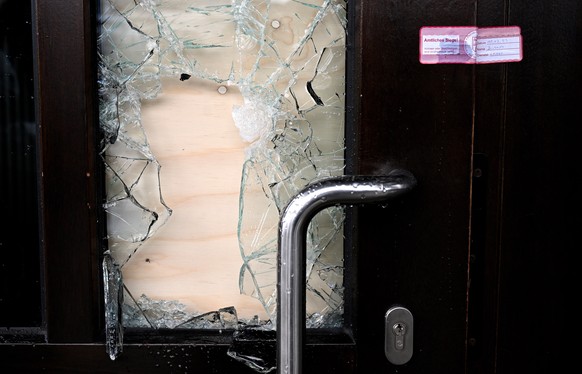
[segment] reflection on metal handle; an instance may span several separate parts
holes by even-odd
[[[291,200],[282,214],[279,225],[278,256],[277,346],[277,356],[278,374],[300,374],[302,369],[302,354],[305,334],[306,286],[306,236],[309,223],[316,214],[327,207],[338,205],[355,205],[385,202],[399,196],[413,188],[416,183],[414,176],[406,171],[395,171],[386,176],[344,176],[331,178],[309,185]]]

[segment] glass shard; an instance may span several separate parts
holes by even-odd
[[[106,339],[106,352],[113,361],[120,355],[123,350],[123,327],[121,319],[122,318],[123,292],[122,293],[123,285],[122,274],[119,268],[110,255],[106,253],[103,260],[102,267],[104,279],[105,315]]]
[[[268,373],[276,370],[276,335],[274,330],[269,331],[252,326],[246,328],[236,331],[233,336],[233,342],[227,352],[229,356],[244,364],[259,373]]]

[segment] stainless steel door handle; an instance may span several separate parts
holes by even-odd
[[[307,186],[290,201],[282,213],[279,224],[278,251],[278,285],[277,308],[277,368],[279,374],[300,374],[302,370],[302,357],[305,333],[306,285],[306,236],[309,223],[318,212],[328,207],[336,205],[354,205],[382,203],[400,196],[413,188],[417,184],[414,177],[409,171],[395,171],[385,176],[343,176],[326,179]]]

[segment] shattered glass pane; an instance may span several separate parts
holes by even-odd
[[[290,199],[308,184],[319,179],[344,174],[344,125],[346,1],[339,0],[101,0],[99,39],[100,126],[103,134],[100,153],[106,169],[107,200],[104,206],[107,216],[109,252],[113,264],[123,271],[124,285],[119,277],[118,289],[123,291],[123,325],[127,327],[173,328],[236,328],[253,324],[270,330],[276,314],[277,240],[279,215]],[[237,169],[236,206],[234,232],[235,244],[226,250],[236,254],[239,263],[238,292],[257,300],[264,316],[229,302],[212,309],[197,304],[196,295],[184,296],[181,290],[169,298],[161,289],[162,280],[154,277],[160,271],[177,283],[200,287],[205,282],[193,278],[197,272],[210,268],[186,257],[192,252],[203,253],[221,266],[222,254],[212,255],[221,242],[212,237],[200,246],[181,242],[207,226],[215,227],[219,236],[227,219],[217,216],[219,208],[205,197],[183,195],[169,203],[174,186],[165,182],[161,159],[165,170],[179,173],[184,188],[207,188],[206,197],[231,183],[219,180],[221,173],[233,164],[224,162],[229,153],[239,150],[241,155]],[[343,309],[343,208],[336,207],[320,212],[313,220],[308,231],[307,304],[308,327],[341,326]],[[227,130],[202,126],[200,118],[219,116],[211,110],[219,98],[231,98],[228,125],[237,133],[237,141],[226,137]],[[174,111],[196,110],[182,120],[185,129],[172,133],[173,120],[162,116],[146,126],[143,112],[153,113],[162,104]],[[153,152],[154,135],[170,137],[174,142]],[[200,221],[178,225],[184,210],[196,212]],[[200,94],[177,104],[172,104],[179,93]],[[200,172],[185,168],[202,164],[215,166]],[[144,284],[142,273],[154,278],[155,282]],[[205,155],[200,148],[211,148],[217,156]],[[178,267],[190,262],[194,265],[187,271]]]

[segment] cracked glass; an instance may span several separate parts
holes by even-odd
[[[277,239],[279,215],[291,198],[309,183],[344,173],[344,130],[346,3],[341,0],[218,0],[101,0],[98,37],[101,155],[106,171],[107,250],[103,261],[109,352],[113,359],[121,351],[122,327],[239,329],[246,326],[274,329],[276,316]],[[343,208],[334,206],[319,213],[310,224],[307,241],[307,327],[341,326],[343,310]]]

